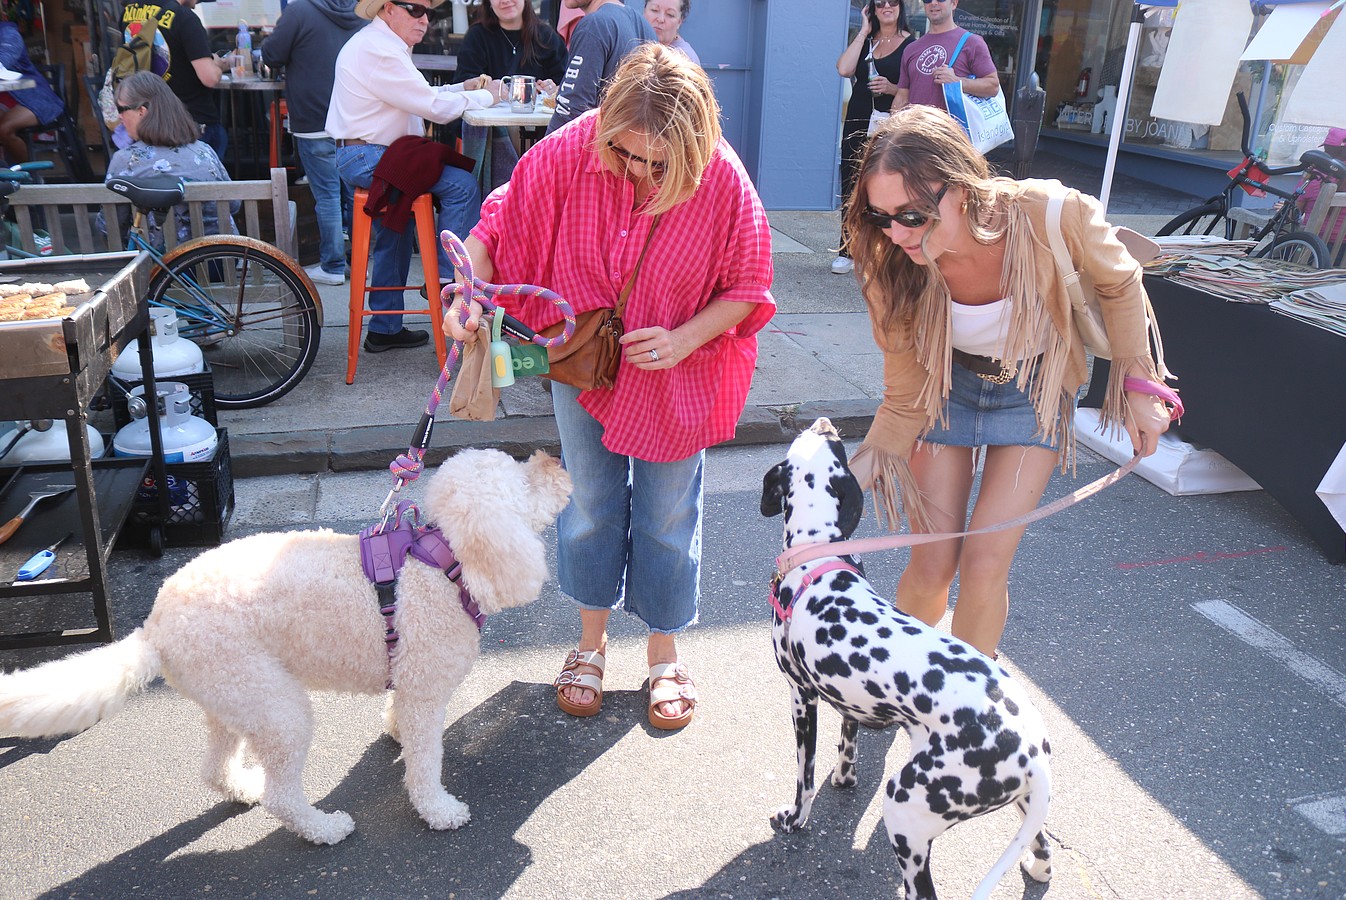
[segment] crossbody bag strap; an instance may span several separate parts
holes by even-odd
[[[622,316],[651,242],[653,234],[659,223],[661,216],[656,216],[652,223],[634,270],[621,292],[614,308],[614,317],[620,320]]]

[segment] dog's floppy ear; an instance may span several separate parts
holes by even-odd
[[[838,498],[838,528],[843,539],[848,538],[857,527],[863,514],[864,502],[864,493],[859,484],[858,480],[849,470],[845,448],[840,440],[831,440],[828,444],[841,468],[841,473],[832,477],[830,487]]]
[[[858,526],[863,514],[864,506],[864,493],[856,477],[848,471],[842,476],[833,479],[833,485],[838,494],[838,527],[843,539],[849,538]]]
[[[780,462],[764,475],[760,507],[763,517],[773,517],[783,512],[783,501],[789,487],[789,462]]]

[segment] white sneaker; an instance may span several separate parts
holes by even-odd
[[[853,272],[853,262],[849,257],[838,256],[831,265],[831,272],[835,274],[844,275]]]
[[[305,267],[305,271],[313,282],[320,284],[335,285],[341,285],[345,283],[346,279],[344,273],[329,273],[322,269],[320,265],[314,265],[309,267]]]

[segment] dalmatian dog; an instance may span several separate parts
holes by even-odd
[[[885,828],[901,866],[907,900],[937,897],[929,864],[932,841],[955,823],[1014,804],[1024,820],[1015,838],[979,885],[973,898],[985,898],[1031,843],[1033,853],[1022,865],[1030,877],[1043,883],[1051,878],[1050,848],[1043,828],[1051,795],[1050,748],[1043,721],[1023,690],[998,664],[965,643],[899,611],[871,587],[854,558],[830,556],[803,563],[773,580],[773,640],[778,666],[790,681],[797,748],[797,788],[794,803],[779,810],[771,820],[787,833],[805,827],[817,789],[814,780],[818,701],[825,700],[843,716],[838,764],[831,779],[835,787],[855,786],[856,733],[860,725],[877,729],[899,724],[909,732],[912,754],[904,767],[887,781],[883,809]],[[785,459],[764,477],[761,507],[764,517],[784,513],[784,546],[846,540],[858,525],[863,509],[863,492],[848,467],[844,447],[829,420],[821,418],[794,440]]]

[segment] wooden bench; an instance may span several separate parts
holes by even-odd
[[[53,254],[107,252],[125,249],[122,235],[115,225],[104,235],[96,226],[96,215],[101,210],[107,223],[117,223],[119,208],[129,207],[129,201],[100,184],[26,184],[8,198],[19,228],[21,250],[37,253],[33,228],[45,229],[50,236]],[[192,238],[205,234],[203,210],[214,203],[219,222],[228,221],[231,201],[242,201],[241,213],[233,219],[242,234],[270,242],[292,257],[297,255],[294,206],[289,197],[285,169],[272,168],[270,180],[222,182],[187,182],[185,198],[189,213]],[[163,228],[166,251],[178,245],[176,227]]]
[[[1318,235],[1329,248],[1329,265],[1339,267],[1346,266],[1346,261],[1343,257],[1343,249],[1346,249],[1346,191],[1339,190],[1335,184],[1330,182],[1322,185],[1321,189],[1310,210],[1305,223],[1305,230]]]

